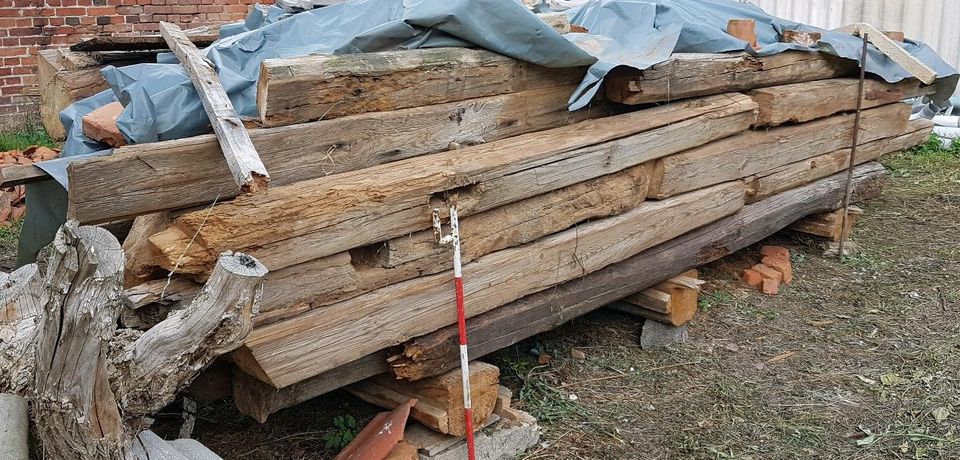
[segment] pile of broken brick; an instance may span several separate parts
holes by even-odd
[[[23,218],[26,212],[25,185],[15,185],[17,186],[6,187],[0,190],[0,226],[6,226]],[[59,155],[59,151],[43,146],[32,146],[22,150],[12,150],[0,152],[0,171],[6,167],[18,165],[27,166],[39,162],[54,159]]]
[[[773,295],[777,294],[781,283],[789,285],[792,281],[792,268],[789,249],[779,246],[766,245],[761,247],[761,262],[751,267],[743,270],[743,279],[750,286],[761,290],[764,294]]]

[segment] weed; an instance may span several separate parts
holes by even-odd
[[[323,439],[326,450],[334,452],[339,452],[350,443],[359,432],[359,428],[356,420],[352,415],[335,416],[333,424],[335,425],[323,435]]]
[[[22,128],[18,131],[10,133],[0,133],[0,151],[15,150],[22,150],[33,145],[39,145],[57,149],[57,144],[53,141],[42,127],[33,125],[35,126],[27,126]]]
[[[735,299],[733,295],[724,291],[718,291],[714,292],[706,292],[702,293],[698,302],[700,310],[705,312],[715,307],[718,307],[725,304],[730,304],[735,302]]]

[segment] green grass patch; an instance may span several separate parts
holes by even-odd
[[[15,150],[22,150],[34,145],[39,145],[51,148],[58,148],[57,143],[53,141],[44,129],[39,126],[27,126],[15,132],[7,133],[0,133],[0,151]]]

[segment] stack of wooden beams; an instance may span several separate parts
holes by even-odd
[[[270,60],[263,62],[257,97],[262,126],[249,134],[270,176],[269,190],[246,195],[238,189],[214,135],[116,148],[114,155],[77,161],[70,166],[69,216],[87,224],[137,217],[125,246],[131,308],[151,308],[193,298],[221,252],[231,250],[253,254],[269,268],[256,325],[243,347],[233,354],[235,399],[241,409],[262,419],[272,411],[384,372],[411,381],[444,373],[457,366],[455,316],[450,249],[435,244],[430,213],[456,206],[461,217],[464,283],[472,357],[476,358],[644,289],[755,242],[809,214],[835,209],[843,194],[851,145],[857,84],[852,66],[815,53],[790,52],[762,58],[739,55],[678,55],[642,74],[613,74],[606,84],[606,98],[577,113],[567,111],[567,100],[585,69],[546,69],[480,50],[437,49]],[[896,100],[931,92],[932,88],[910,80],[894,85],[869,80],[852,185],[856,200],[877,195],[884,170],[873,159],[923,142],[932,130],[929,121],[909,121],[910,107]]]

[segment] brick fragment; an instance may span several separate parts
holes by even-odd
[[[789,258],[778,256],[766,256],[762,258],[761,263],[770,267],[778,271],[782,274],[782,282],[789,285],[792,281],[792,265]]]
[[[782,279],[782,274],[778,271],[768,266],[761,263],[754,265],[751,269],[760,273],[764,279],[774,279],[779,283]]]
[[[113,147],[118,147],[126,144],[126,140],[119,130],[116,120],[123,110],[123,106],[119,102],[115,102],[94,110],[82,118],[83,134],[89,138],[104,143]]]
[[[750,286],[754,288],[760,288],[763,280],[763,275],[755,270],[751,269],[744,269],[743,272],[742,277],[745,283]]]
[[[761,256],[776,256],[783,257],[789,259],[790,257],[790,253],[788,249],[782,246],[764,245],[760,249]]]
[[[778,292],[780,283],[775,279],[764,279],[762,283],[762,293],[769,295],[776,295]]]

